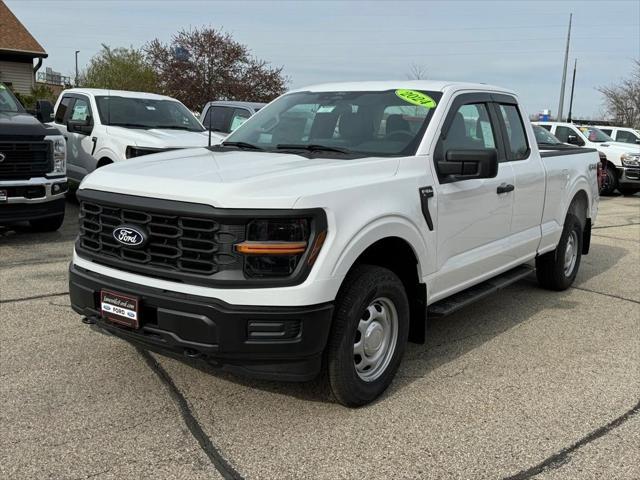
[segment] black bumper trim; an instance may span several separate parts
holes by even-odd
[[[322,354],[329,334],[333,309],[333,303],[299,307],[234,306],[216,299],[167,291],[110,278],[70,264],[69,283],[71,304],[74,311],[86,317],[87,321],[100,329],[144,348],[172,356],[198,358],[216,366],[253,377],[278,380],[305,381],[314,378],[320,370]],[[140,297],[141,311],[141,329],[134,330],[114,324],[101,317],[99,306],[100,291],[104,288]],[[296,336],[289,338],[269,338],[249,339],[249,322],[281,324],[299,323],[299,330],[294,330]]]
[[[65,213],[66,201],[64,196],[50,201],[29,203],[4,203],[0,204],[0,224],[32,220],[60,215]]]

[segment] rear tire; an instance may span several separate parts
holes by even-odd
[[[356,407],[370,403],[385,391],[392,381],[398,368],[406,346],[409,328],[409,304],[403,284],[396,274],[386,268],[370,265],[358,265],[349,273],[337,297],[331,331],[327,347],[325,365],[330,388],[337,401],[345,406]]]
[[[602,187],[600,190],[600,195],[612,195],[618,187],[618,179],[616,170],[610,163],[606,163],[605,171],[605,175]]]
[[[622,187],[618,187],[618,190],[625,196],[631,196],[639,192],[640,192],[640,188]]]
[[[583,242],[583,228],[582,223],[574,214],[568,213],[566,218],[562,234],[557,247],[554,251],[547,253],[536,258],[536,273],[539,284],[543,287],[548,289],[560,291],[569,288],[574,281],[579,268],[581,259]]]
[[[62,226],[64,219],[64,213],[55,216],[38,219],[30,220],[29,222],[32,229],[38,232],[50,232],[58,230]]]

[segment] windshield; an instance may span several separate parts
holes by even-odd
[[[537,143],[544,145],[556,145],[563,144],[557,138],[544,128],[538,125],[532,125]]]
[[[0,84],[0,111],[7,112],[11,112],[15,113],[23,111],[22,107],[9,90],[4,84]]]
[[[151,129],[154,128],[183,130],[201,132],[204,128],[187,108],[179,102],[171,100],[162,100],[113,96],[97,96],[96,99],[101,122],[106,125]]]
[[[228,146],[233,145],[287,153],[312,152],[323,155],[400,156],[413,155],[441,96],[440,92],[404,90],[380,91],[297,92],[285,95],[262,109],[248,120],[226,139],[223,145]]]
[[[597,128],[591,127],[578,127],[585,137],[591,142],[599,143],[613,141],[613,139]]]

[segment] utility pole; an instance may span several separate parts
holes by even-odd
[[[78,85],[78,75],[79,77],[78,70],[78,53],[81,51],[76,50],[75,53],[75,80],[74,87],[77,87]]]
[[[574,95],[574,90],[576,74],[577,64],[577,59],[576,57],[574,64],[573,76],[571,89],[569,111],[567,121],[572,123],[572,107]]]
[[[570,39],[571,28],[572,18],[572,13],[570,16],[568,31],[566,46],[565,54],[563,71],[561,87],[557,121],[562,121],[563,111],[564,96],[566,79],[567,68]]]

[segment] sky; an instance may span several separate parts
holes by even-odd
[[[631,74],[634,59],[640,59],[640,0],[617,1],[603,0],[561,1],[394,1],[288,1],[94,0],[4,0],[50,55],[43,64],[73,78],[75,66],[74,51],[80,49],[79,64],[81,69],[103,44],[113,47],[139,47],[156,38],[166,42],[180,29],[209,26],[227,31],[238,41],[248,46],[255,56],[276,66],[282,66],[292,89],[323,82],[406,79],[414,63],[424,71],[427,79],[482,82],[499,85],[516,91],[529,114],[534,114],[548,108],[555,114],[558,106],[569,14],[573,13],[564,113],[567,114],[573,64],[577,58],[577,71],[573,109],[575,118],[597,118],[603,114],[603,99],[596,87],[614,84]]]

